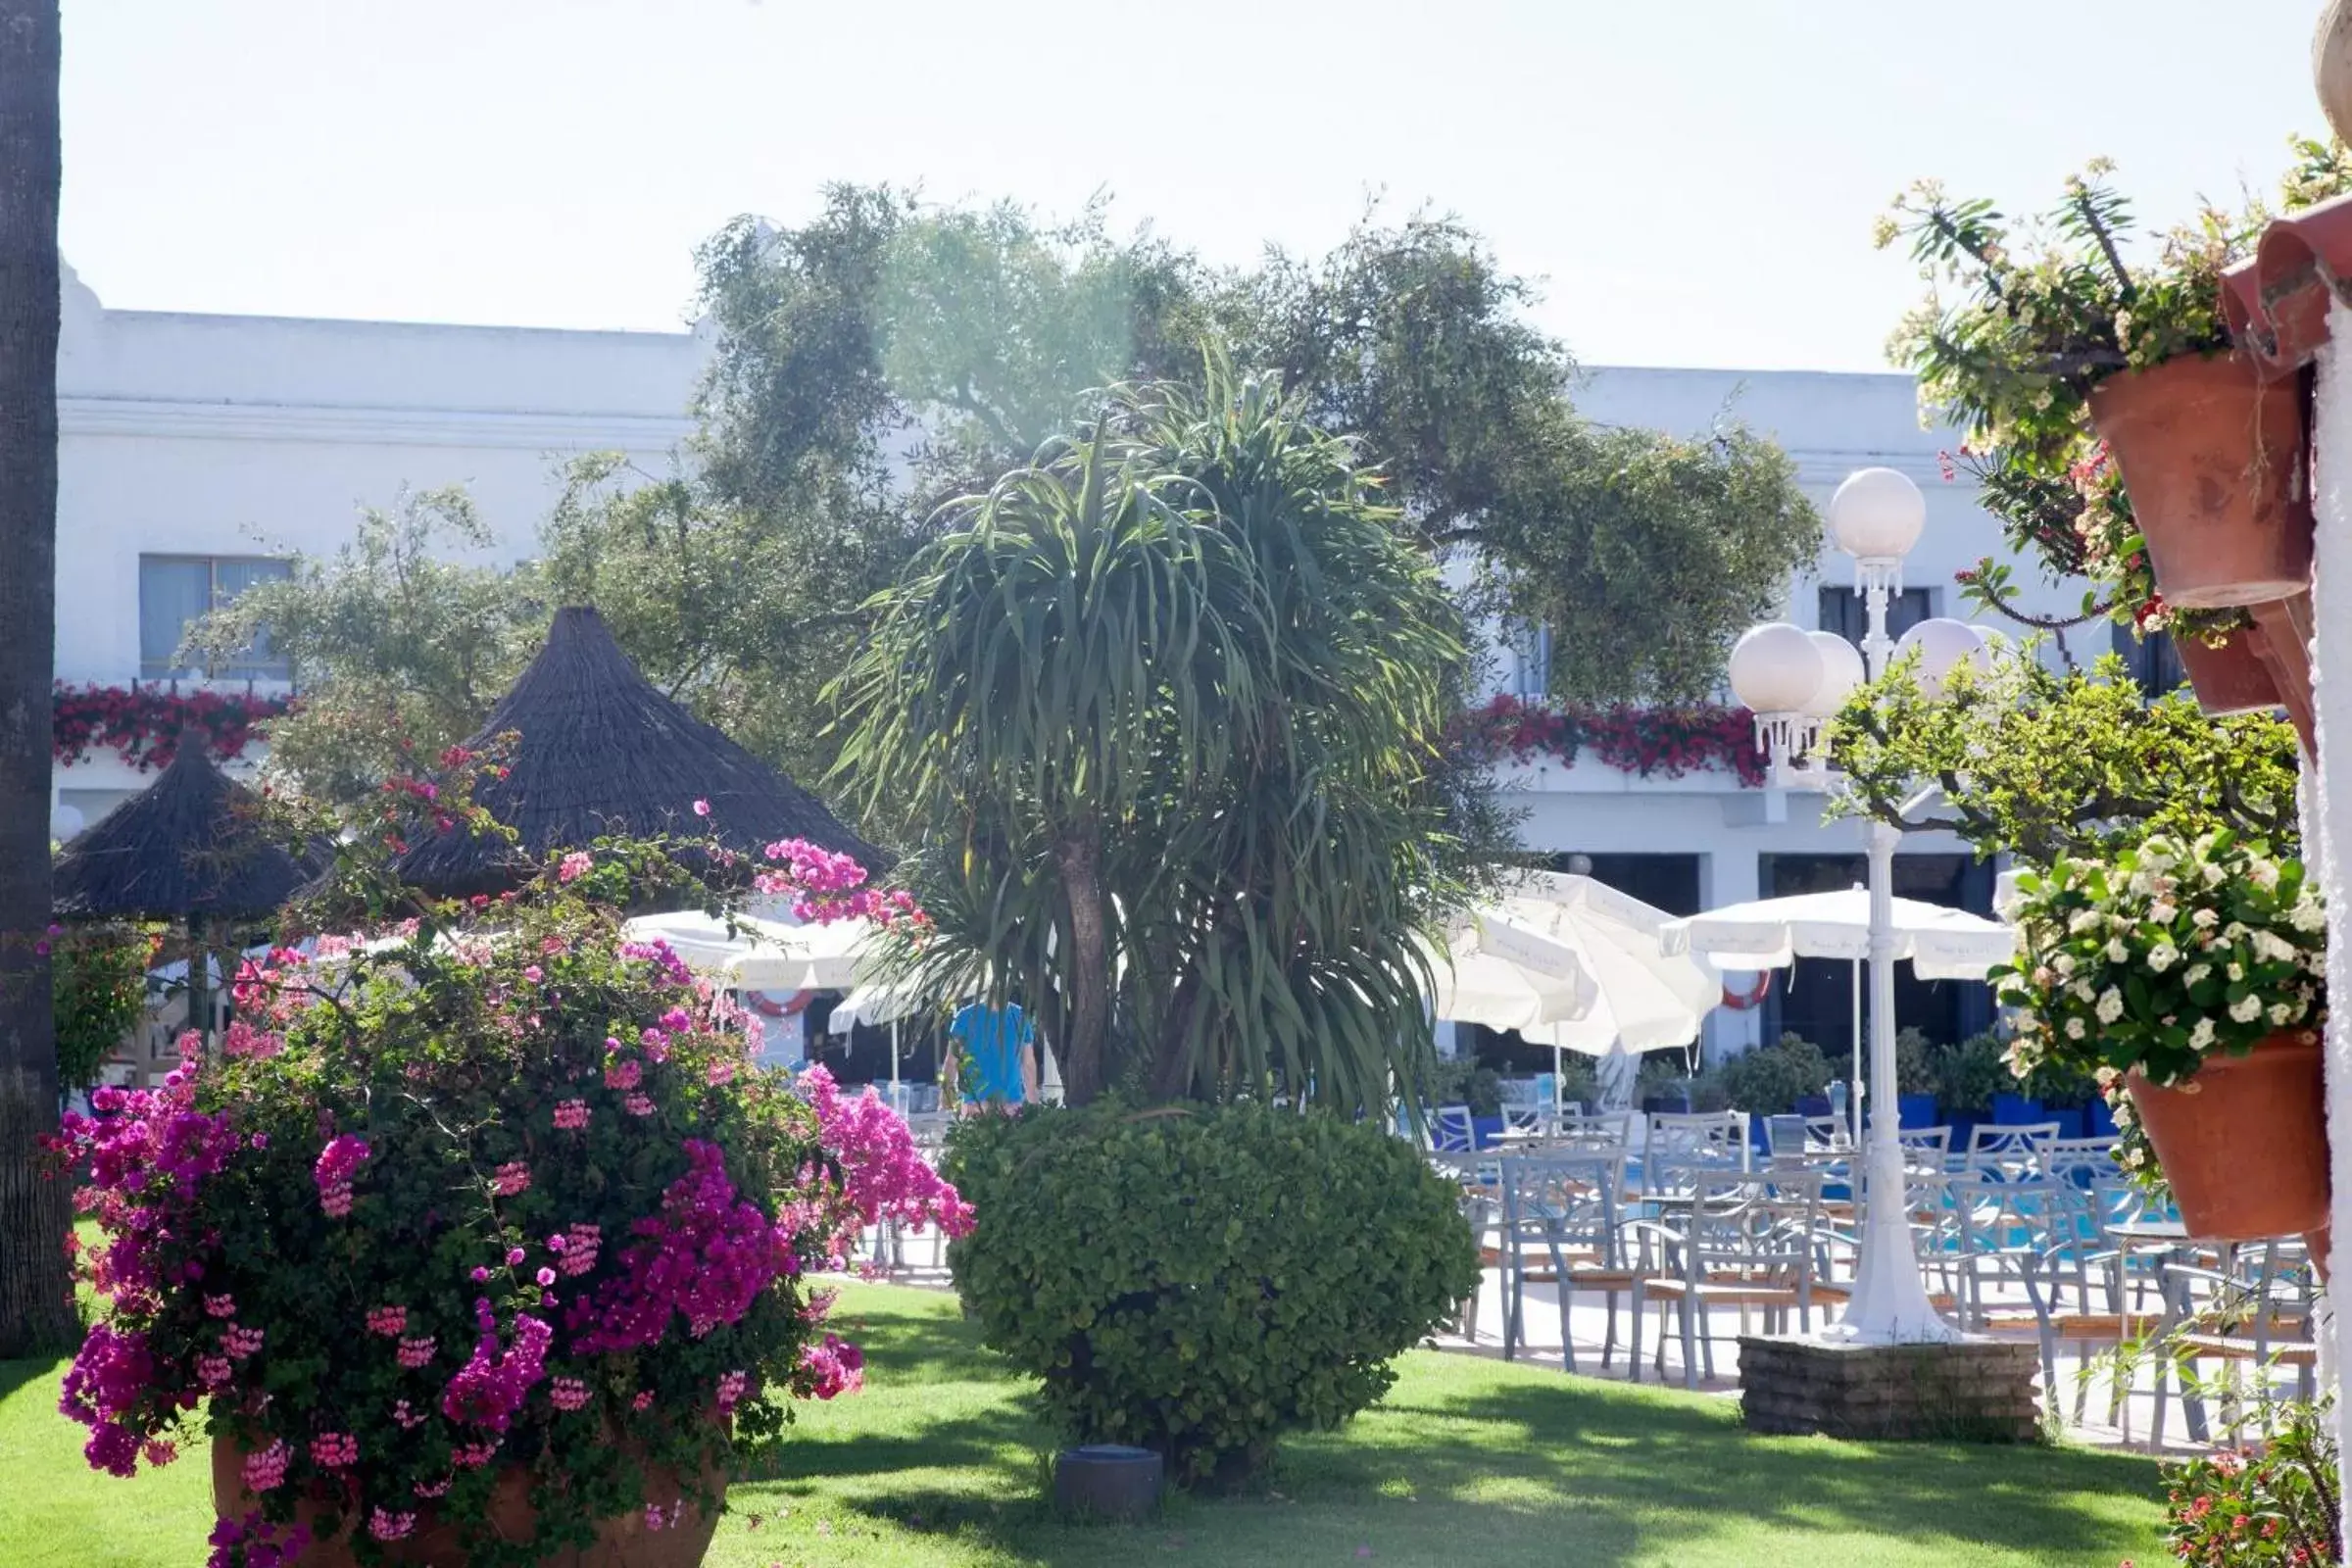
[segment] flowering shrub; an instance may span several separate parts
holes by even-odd
[[[52,755],[63,765],[72,766],[95,747],[107,747],[140,770],[168,766],[186,733],[201,732],[215,759],[227,760],[241,756],[256,724],[288,711],[288,700],[200,689],[186,694],[156,688],[92,686],[74,687],[60,683],[53,689]]]
[[[2336,1446],[2329,1405],[2297,1402],[2265,1406],[2272,1422],[2269,1437],[2259,1448],[2248,1445],[2222,1450],[2180,1464],[2168,1474],[2168,1541],[2177,1559],[2201,1568],[2249,1568],[2270,1563],[2297,1568],[2331,1568],[2342,1561],[2336,1494]]]
[[[1743,787],[1761,787],[1768,773],[1768,759],[1756,748],[1752,714],[1743,709],[1705,705],[1687,708],[1644,708],[1622,705],[1604,708],[1558,707],[1527,703],[1506,693],[1457,718],[1454,737],[1482,761],[1507,755],[1519,762],[1541,756],[1571,765],[1588,747],[1598,760],[1621,771],[1676,778],[1695,769],[1714,768],[1735,771]]]
[[[300,1548],[298,1532],[346,1533],[364,1562],[437,1517],[461,1531],[476,1564],[526,1564],[625,1512],[675,1526],[733,1456],[779,1441],[791,1396],[829,1397],[858,1385],[860,1360],[823,1326],[830,1296],[804,1288],[807,1272],[841,1261],[868,1214],[967,1229],[968,1209],[918,1160],[904,1124],[869,1096],[846,1100],[819,1071],[798,1085],[754,1064],[756,1029],[664,948],[622,942],[614,911],[583,895],[596,873],[562,881],[558,862],[523,892],[476,907],[435,906],[377,943],[332,938],[245,966],[235,985],[240,1026],[218,1058],[188,1058],[154,1092],[99,1090],[93,1115],[67,1119],[66,1152],[88,1175],[78,1198],[105,1237],[83,1261],[104,1306],[66,1381],[63,1409],[88,1427],[91,1465],[122,1475],[172,1458],[174,1434],[191,1424],[239,1448],[255,1510],[216,1532],[214,1564],[251,1568]],[[504,1540],[487,1523],[494,1488],[517,1466],[531,1474],[535,1535]]]
[[[2144,1171],[2150,1157],[2132,1120],[2122,1075],[2135,1069],[2160,1087],[2187,1081],[2211,1054],[2240,1055],[2284,1029],[2315,1032],[2325,1023],[2325,912],[2298,860],[2275,858],[2265,844],[2221,829],[2189,840],[2161,833],[2099,858],[2062,857],[2045,871],[2020,873],[2017,904],[2008,911],[2020,929],[2020,956],[1990,972],[2002,1004],[2018,1009],[2008,1061],[2019,1079],[2050,1065],[2095,1072],[2127,1140],[2119,1156],[2130,1169]]]

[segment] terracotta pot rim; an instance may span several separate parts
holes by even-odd
[[[2205,1056],[2196,1071],[2180,1082],[2168,1085],[2155,1085],[2136,1064],[2125,1071],[2128,1080],[2163,1092],[2180,1092],[2185,1090],[2207,1072],[2219,1069],[2225,1070],[2245,1065],[2257,1054],[2320,1054],[2325,1046],[2317,1030],[2298,1025],[2291,1028],[2272,1032],[2241,1053],[2217,1051]],[[2310,1039],[2297,1038],[2307,1033],[2311,1035]]]

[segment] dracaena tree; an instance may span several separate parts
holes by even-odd
[[[1430,1040],[1421,1005],[1427,964],[1418,942],[1462,887],[1438,753],[1447,677],[1465,658],[1457,612],[1348,444],[1309,424],[1273,380],[1238,375],[1212,354],[1202,391],[1162,385],[1114,392],[1100,416],[949,514],[944,533],[875,606],[874,627],[843,677],[844,769],[868,799],[910,816],[919,847],[906,869],[938,935],[906,960],[918,985],[935,995],[1019,1000],[1036,1017],[1075,1102],[1116,1083],[1156,1099],[1291,1091],[1348,1107],[1380,1102],[1392,1078],[1417,1082]]]

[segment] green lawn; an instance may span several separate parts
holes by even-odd
[[[2156,1468],[2144,1459],[2078,1450],[1852,1445],[1745,1437],[1732,1402],[1567,1378],[1556,1372],[1423,1351],[1409,1356],[1390,1399],[1341,1433],[1292,1441],[1262,1494],[1242,1500],[1175,1501],[1161,1520],[1132,1528],[1057,1524],[1038,1501],[1047,1441],[949,1298],[902,1288],[850,1287],[840,1309],[870,1353],[867,1391],[805,1411],[779,1476],[738,1488],[710,1560],[727,1568],[1033,1564],[1135,1568],[1139,1561],[1189,1560],[1221,1568],[1302,1568],[1317,1563],[1621,1565],[1709,1564],[1714,1568],[1848,1568],[1852,1565],[2113,1567],[2121,1558],[2161,1559]],[[78,1457],[79,1430],[55,1414],[56,1367],[0,1363],[0,1558],[10,1568],[173,1568],[201,1561],[211,1515],[201,1453],[129,1483],[89,1472]]]

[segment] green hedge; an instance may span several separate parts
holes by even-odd
[[[1477,1252],[1453,1187],[1434,1174],[1411,1146],[1367,1125],[1251,1105],[1145,1110],[1102,1102],[1083,1110],[1038,1109],[960,1122],[951,1139],[945,1173],[976,1210],[976,1229],[950,1249],[955,1283],[990,1345],[1042,1382],[1043,1410],[1071,1443],[1123,1443],[1161,1451],[1177,1483],[1238,1480],[1264,1460],[1283,1432],[1331,1428],[1378,1398],[1393,1382],[1392,1359],[1450,1320],[1478,1280]]]

